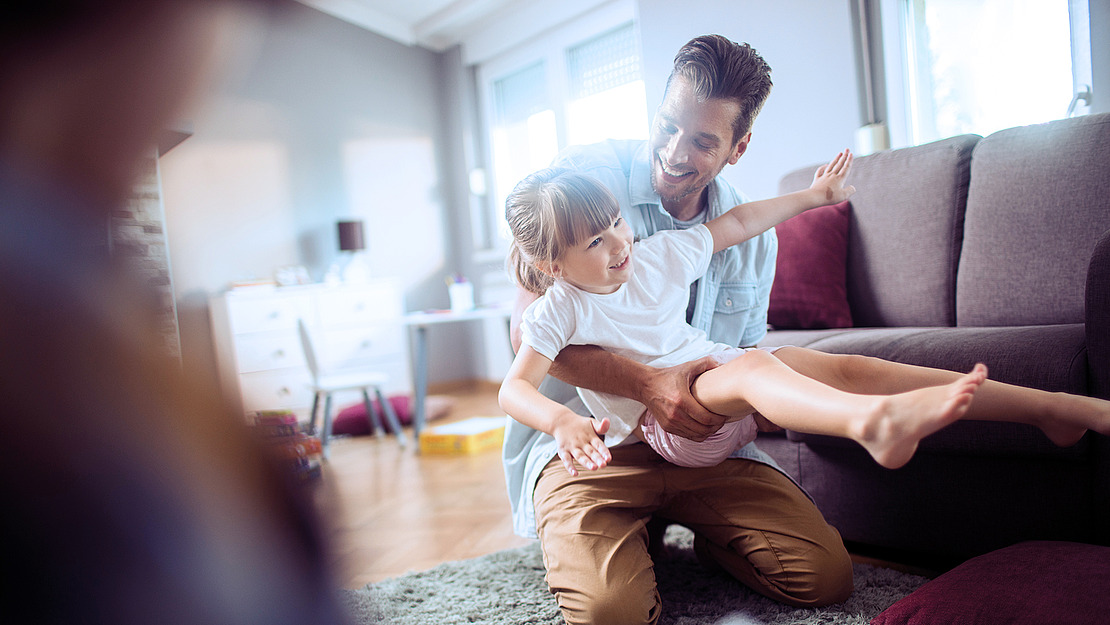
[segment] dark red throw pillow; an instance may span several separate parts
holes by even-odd
[[[779,242],[776,275],[770,296],[768,323],[776,329],[819,329],[852,327],[852,320],[847,297],[847,259],[850,212],[850,203],[846,202],[812,209],[786,221],[776,227]]]
[[[1072,542],[1032,541],[1017,544],[971,559],[931,581],[887,609],[871,621],[871,625],[1040,625],[1051,623],[1065,623],[1071,625],[1106,624],[1110,615],[1110,601],[1106,592],[1110,585],[1110,548]]]

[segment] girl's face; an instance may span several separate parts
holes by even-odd
[[[552,265],[554,276],[565,280],[572,285],[592,293],[605,294],[614,292],[630,278],[632,269],[632,245],[634,237],[631,228],[623,218],[618,215],[613,221],[610,227],[570,247]]]

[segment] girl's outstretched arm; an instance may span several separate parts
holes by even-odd
[[[829,163],[817,169],[811,188],[769,199],[745,203],[734,207],[724,214],[708,222],[707,226],[713,237],[715,252],[748,240],[792,217],[812,208],[844,201],[855,192],[854,186],[843,184],[850,171],[853,157],[849,149],[836,155]]]
[[[500,389],[498,397],[500,407],[510,416],[524,425],[551,435],[556,439],[559,456],[570,475],[577,475],[575,463],[591,470],[602,468],[611,460],[611,455],[602,438],[609,428],[608,418],[599,421],[578,415],[564,406],[547,398],[538,391],[538,387],[550,369],[551,361],[527,345],[522,345]]]

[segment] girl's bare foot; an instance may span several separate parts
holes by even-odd
[[[880,465],[893,469],[905,465],[913,456],[920,440],[959,419],[966,413],[972,402],[975,393],[987,378],[987,370],[984,364],[978,364],[972,371],[947,385],[924,388],[895,395],[876,398],[874,409],[862,418],[854,438],[861,443]]]

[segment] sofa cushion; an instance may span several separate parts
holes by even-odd
[[[869,327],[928,326],[955,326],[955,286],[972,149],[980,137],[966,135],[924,145],[856,158],[849,181],[859,190],[851,198],[852,212],[848,261],[848,299],[855,326]],[[780,193],[806,189],[811,184],[816,165],[788,173],[780,182]]]
[[[1110,228],[1110,113],[1003,130],[984,138],[974,149],[957,290],[957,320],[959,326],[986,326],[1076,323],[1084,321],[1084,289],[1089,259],[1099,237]]]
[[[846,201],[838,204],[816,208],[791,218],[776,227],[779,244],[775,279],[770,296],[768,322],[776,328],[805,329],[841,328],[853,326],[847,298],[846,269],[850,204]]]
[[[1006,625],[1065,623],[1073,625],[1105,623],[1110,612],[1110,600],[1105,591],[1110,585],[1110,548],[1071,542],[1049,541],[1033,541],[1018,544],[971,559],[921,587],[874,618],[870,625]]]
[[[977,361],[987,363],[990,379],[1044,390],[1086,394],[1088,387],[1084,328],[1082,324],[1050,326],[1027,326],[1010,328],[929,328],[859,329],[830,334],[808,344],[809,348],[832,353],[868,355],[902,363],[961,371],[970,370]],[[920,449],[938,453],[977,455],[1023,455],[1081,459],[1086,456],[1088,445],[1087,438],[1070,448],[1058,448],[1034,427],[1014,424],[965,421],[941,430],[922,441]],[[856,445],[850,441],[829,437],[791,433],[791,438],[819,445]]]

